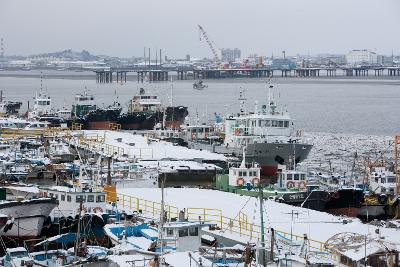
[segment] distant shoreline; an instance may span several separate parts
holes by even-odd
[[[320,83],[324,84],[329,83],[378,83],[394,85],[400,85],[400,76],[375,76],[373,75],[361,77],[341,76],[329,76],[309,77],[282,77],[279,75],[272,77],[277,84],[294,83],[305,83],[303,84],[311,83],[316,84]],[[46,70],[42,71],[45,79],[53,79],[82,80],[90,80],[95,81],[95,74],[90,72],[77,72]],[[0,71],[0,78],[40,78],[40,70],[28,71],[19,70],[21,71]],[[239,78],[203,79],[207,83],[217,83],[244,82],[249,83],[266,81],[265,77],[261,78]],[[127,81],[132,82],[137,82],[137,75],[133,73],[129,73],[127,76]],[[189,78],[186,80],[177,80],[177,75],[170,75],[173,79],[174,82],[190,82],[195,80]],[[168,83],[166,82],[155,82],[158,83]],[[116,79],[114,79],[114,83],[116,83]]]

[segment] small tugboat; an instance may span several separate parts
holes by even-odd
[[[203,84],[203,82],[204,81],[200,80],[194,83],[193,84],[193,89],[201,90],[208,87],[208,85]]]
[[[308,181],[306,173],[295,170],[287,170],[283,166],[278,173],[278,182],[273,186],[264,186],[260,184],[260,174],[261,170],[258,164],[245,164],[245,152],[243,152],[244,157],[240,166],[238,167],[229,167],[229,175],[223,173],[217,175],[216,187],[220,190],[236,193],[242,195],[247,195],[256,197],[261,195],[260,190],[262,191],[263,198],[267,198],[273,200],[295,206],[300,206],[314,210],[323,211],[327,202],[329,199],[329,193],[324,190],[319,190],[317,186],[307,184]]]
[[[156,95],[147,94],[143,88],[140,88],[139,95],[135,95],[129,102],[128,107],[128,112],[118,117],[118,124],[120,124],[122,129],[129,130],[153,130],[157,124],[160,123],[166,128],[178,129],[185,119],[188,114],[187,107],[181,106],[170,106],[163,108],[161,103]]]

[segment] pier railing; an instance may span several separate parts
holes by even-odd
[[[234,218],[230,217],[224,216],[222,210],[209,208],[195,208],[185,208],[185,217],[190,221],[200,221],[215,224],[222,232],[233,234],[239,237],[244,237],[249,239],[247,240],[260,241],[261,239],[261,226],[250,221],[247,214],[240,212]],[[123,194],[105,190],[106,193],[116,195],[116,203],[118,209],[128,211],[138,211],[145,215],[157,218],[161,215],[161,203],[155,201],[142,199],[140,198]],[[285,238],[300,242],[304,239],[304,235],[293,234],[277,229],[273,229]],[[165,205],[164,211],[165,210],[169,219],[179,217],[179,208],[171,205]],[[320,251],[325,251],[324,247],[324,243],[313,239],[309,239],[311,248]],[[265,237],[267,240],[267,236],[270,231],[270,227],[264,227]]]

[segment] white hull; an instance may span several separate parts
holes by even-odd
[[[0,213],[8,216],[14,218],[14,223],[11,229],[4,233],[4,227],[1,232],[1,235],[12,237],[19,237],[23,238],[32,237],[36,237],[40,235],[44,222],[51,212],[57,205],[57,201],[48,199],[34,199],[36,200],[23,201],[19,202],[13,201],[0,202]]]

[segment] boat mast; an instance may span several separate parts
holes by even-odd
[[[239,97],[238,101],[239,99],[240,109],[240,115],[244,115],[245,113],[245,101],[246,99],[244,97],[244,90],[241,88],[239,92]]]

